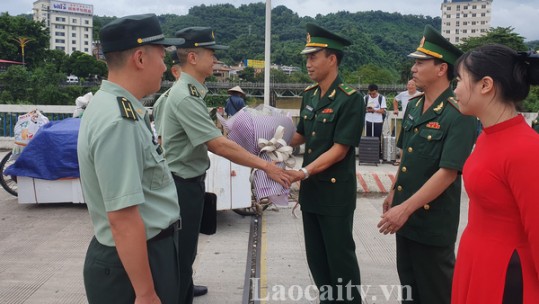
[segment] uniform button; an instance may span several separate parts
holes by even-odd
[[[305,114],[304,119],[307,119],[307,115],[306,116]]]
[[[426,209],[428,211],[430,209],[430,205],[429,204],[425,204],[427,205],[424,205],[423,209],[424,208],[425,211]]]
[[[402,191],[403,189],[403,187],[399,185],[397,188],[398,191]]]
[[[323,123],[326,123],[327,119],[325,117],[323,120]]]
[[[336,179],[335,178],[331,178],[331,183],[336,183]]]
[[[314,131],[310,134],[313,136],[317,135],[316,134],[316,132]]]
[[[431,141],[432,140],[432,136],[430,135],[428,135],[427,138],[428,141]]]
[[[539,121],[538,120],[534,120],[533,124],[535,125],[539,123]]]
[[[307,153],[309,153],[309,155],[312,151],[312,149],[308,149]]]
[[[413,148],[411,147],[409,147],[408,150],[409,153],[412,153],[413,152]]]
[[[418,133],[419,132],[418,128],[415,128],[414,131],[414,133]]]
[[[407,168],[403,166],[401,170],[403,173],[407,172]]]

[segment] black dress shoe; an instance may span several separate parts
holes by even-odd
[[[208,290],[208,288],[206,286],[194,285],[193,289],[194,297],[196,297],[201,296],[207,294]]]

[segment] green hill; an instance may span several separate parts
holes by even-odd
[[[411,61],[405,56],[417,47],[425,25],[429,24],[440,30],[441,19],[426,16],[406,15],[376,11],[351,13],[346,11],[313,17],[302,17],[284,6],[278,6],[272,9],[272,63],[304,67],[304,58],[298,54],[306,42],[305,23],[313,22],[347,37],[354,43],[348,48],[342,66],[343,72],[350,73],[369,63],[391,71],[395,75],[406,74]],[[165,35],[173,35],[177,30],[190,26],[210,26],[215,30],[218,43],[230,45],[229,51],[216,53],[221,60],[229,64],[234,64],[244,59],[264,59],[264,49],[265,3],[254,3],[236,7],[232,4],[204,5],[192,7],[187,15],[180,16],[169,14],[159,16]],[[101,26],[109,22],[113,18],[95,16],[96,34]]]

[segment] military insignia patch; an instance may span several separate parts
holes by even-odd
[[[197,97],[201,97],[201,95],[198,90],[194,85],[190,84],[188,84],[188,88],[191,96]]]
[[[329,96],[330,99],[334,99],[336,94],[336,91],[335,88]]]
[[[327,108],[325,109],[320,113],[325,114],[330,114],[334,112],[332,108]]]
[[[440,129],[441,127],[439,123],[437,122],[429,122],[426,126],[427,128],[436,129]]]
[[[444,104],[442,101],[438,106],[433,109],[434,111],[434,112],[438,113],[442,111]]]
[[[137,121],[138,117],[131,103],[127,98],[123,97],[117,97],[117,99],[122,117],[132,120]]]
[[[424,44],[426,40],[426,39],[423,35],[423,37],[420,42],[419,48],[423,48],[424,46]]]

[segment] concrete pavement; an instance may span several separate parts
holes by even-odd
[[[0,190],[0,303],[29,304],[86,303],[82,277],[82,268],[87,245],[93,234],[86,206],[73,204],[19,205],[15,198]],[[297,219],[292,216],[290,208],[279,208],[278,211],[266,210],[261,219],[262,223],[260,271],[259,284],[261,288],[259,299],[268,298],[263,303],[317,303],[314,298],[313,282],[306,263],[301,218]],[[198,255],[195,265],[195,283],[209,286],[209,294],[194,300],[198,304],[229,303],[242,303],[244,290],[250,226],[253,217],[243,217],[231,211],[218,212],[218,229],[216,234],[211,236],[201,235]],[[392,286],[399,284],[395,267],[395,250],[394,237],[379,234],[375,226],[379,219],[382,196],[369,195],[365,196],[359,195],[357,202],[354,231],[363,284],[370,287],[365,292],[365,304],[397,303],[398,290]],[[468,200],[464,194],[462,207],[461,230],[466,223]]]

